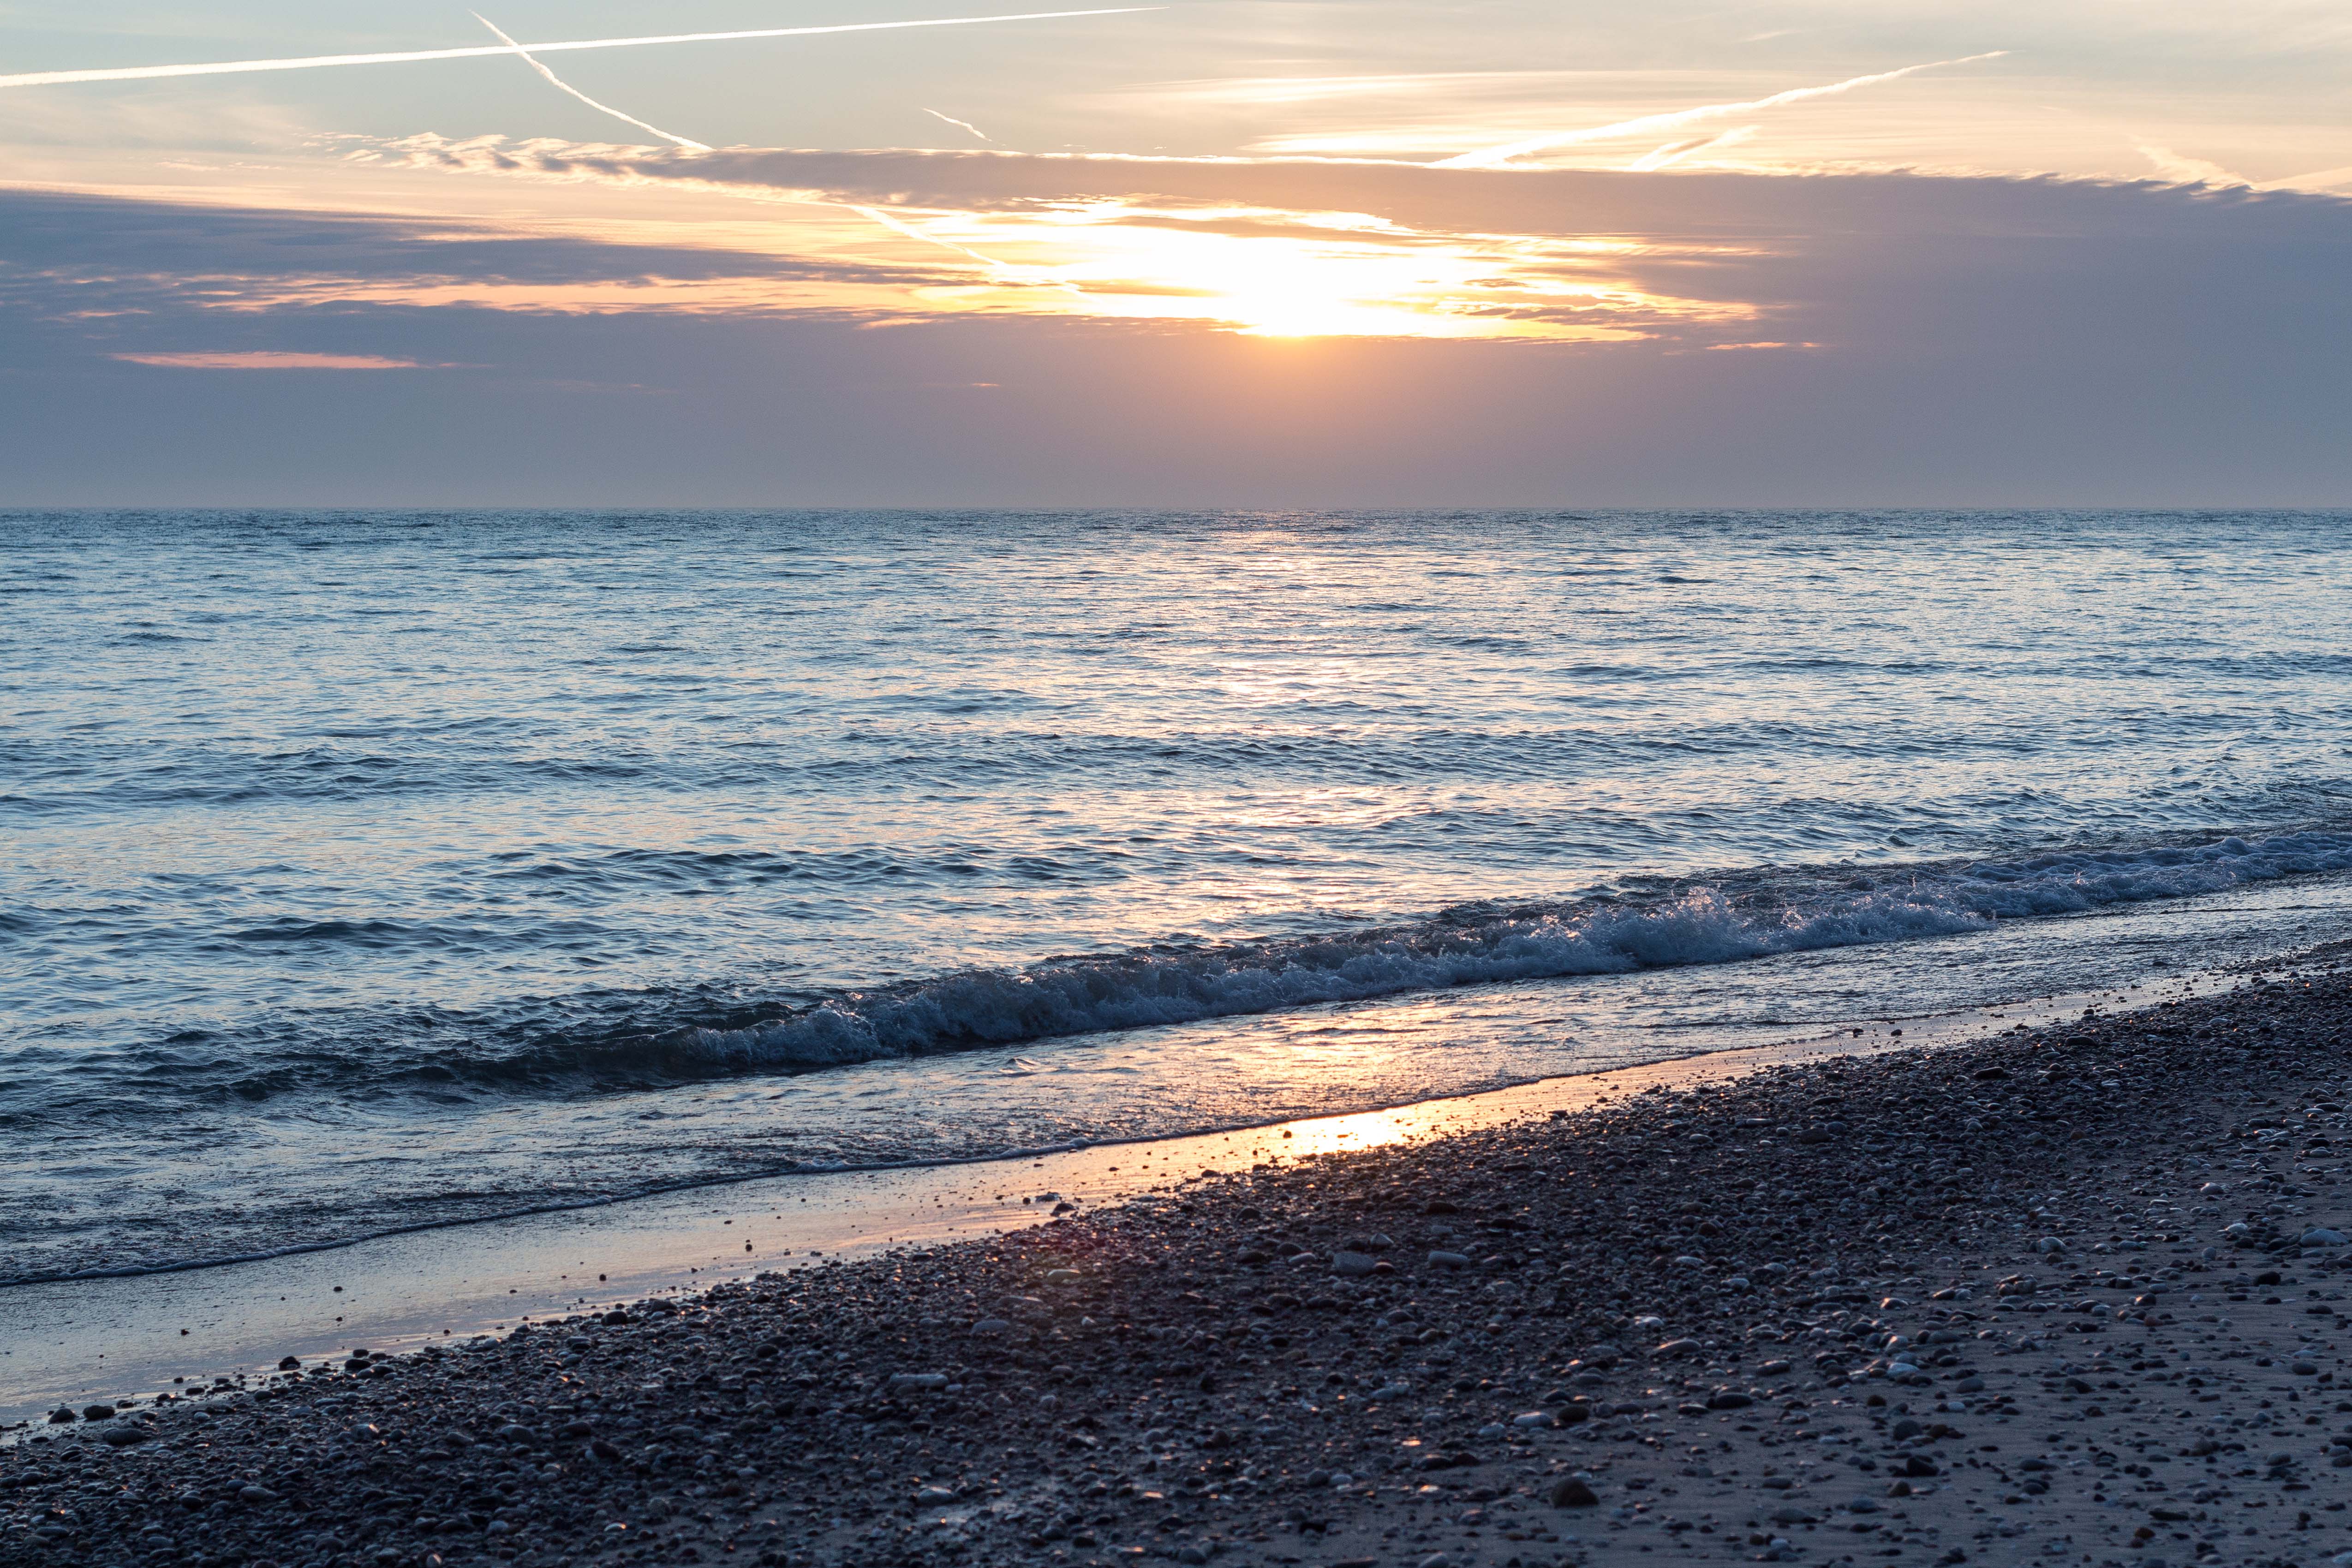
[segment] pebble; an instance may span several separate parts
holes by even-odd
[[[1427,1260],[1432,1267],[1446,1269],[1457,1269],[1468,1267],[1472,1260],[1467,1255],[1449,1250],[1437,1249],[1428,1252]]]
[[[895,1389],[937,1390],[945,1388],[950,1379],[944,1374],[898,1373],[892,1375],[888,1385]]]

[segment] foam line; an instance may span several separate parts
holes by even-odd
[[[1930,938],[1987,929],[2000,923],[2210,893],[2293,875],[2352,870],[2352,831],[2316,830],[2198,843],[2058,852],[2015,860],[1950,862],[1847,873],[1790,896],[1784,882],[1745,875],[1692,887],[1678,896],[1454,912],[1420,924],[1194,949],[1054,960],[1016,970],[977,970],[835,998],[783,1016],[731,1028],[691,1028],[640,1040],[632,1068],[694,1071],[789,1071],[1296,1009],[1475,984],[1619,974],[1647,968],[1727,963],[1803,951]]]

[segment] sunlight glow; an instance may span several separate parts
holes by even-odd
[[[1002,275],[992,282],[923,292],[928,298],[962,309],[1045,309],[1103,317],[1209,323],[1252,336],[1284,338],[1349,336],[1621,341],[1653,336],[1662,327],[1748,320],[1746,306],[1673,299],[1639,292],[1616,277],[1610,262],[1633,248],[1626,241],[1548,241],[1513,235],[1431,234],[1403,229],[1370,216],[1237,208],[1189,209],[1090,202],[1015,214],[932,212],[919,219],[925,237],[998,258]]]
[[[754,308],[763,293],[777,309],[892,310],[894,319],[957,314],[1048,315],[1195,324],[1265,338],[1382,337],[1611,343],[1693,334],[1706,340],[1751,335],[1757,310],[1744,302],[1676,298],[1635,285],[1633,264],[1668,257],[1698,264],[1728,253],[1726,246],[1600,234],[1535,235],[1415,228],[1373,214],[1134,197],[1038,198],[959,208],[858,201],[818,192],[696,181],[691,155],[663,161],[661,184],[757,203],[792,215],[762,236],[761,256],[829,276],[764,279],[747,276],[688,282],[656,277],[564,292],[548,309],[622,308],[662,295],[707,295],[729,309]],[[353,157],[458,172],[646,184],[628,150],[421,136],[359,150]],[[503,283],[506,308],[531,287]]]

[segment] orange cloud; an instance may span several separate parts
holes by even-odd
[[[381,371],[463,368],[448,364],[431,364],[412,360],[380,356],[279,350],[245,350],[241,351],[122,352],[110,356],[117,360],[163,368],[251,371],[318,370],[342,371]]]

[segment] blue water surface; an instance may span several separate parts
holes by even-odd
[[[0,514],[0,1273],[167,1264],[813,1161],[962,1156],[1033,1140],[1141,1134],[1437,1092],[1555,1070],[1648,1007],[1707,1019],[1703,986],[1669,1003],[1644,975],[1976,939],[1996,930],[2215,895],[2352,867],[2352,516],[2309,514]],[[1334,1018],[1491,987],[1538,987],[1580,1021],[1542,1038],[1426,1023],[1395,1061],[1301,1070],[1302,1039]],[[2037,948],[2032,984],[2071,982],[2071,936]]]

